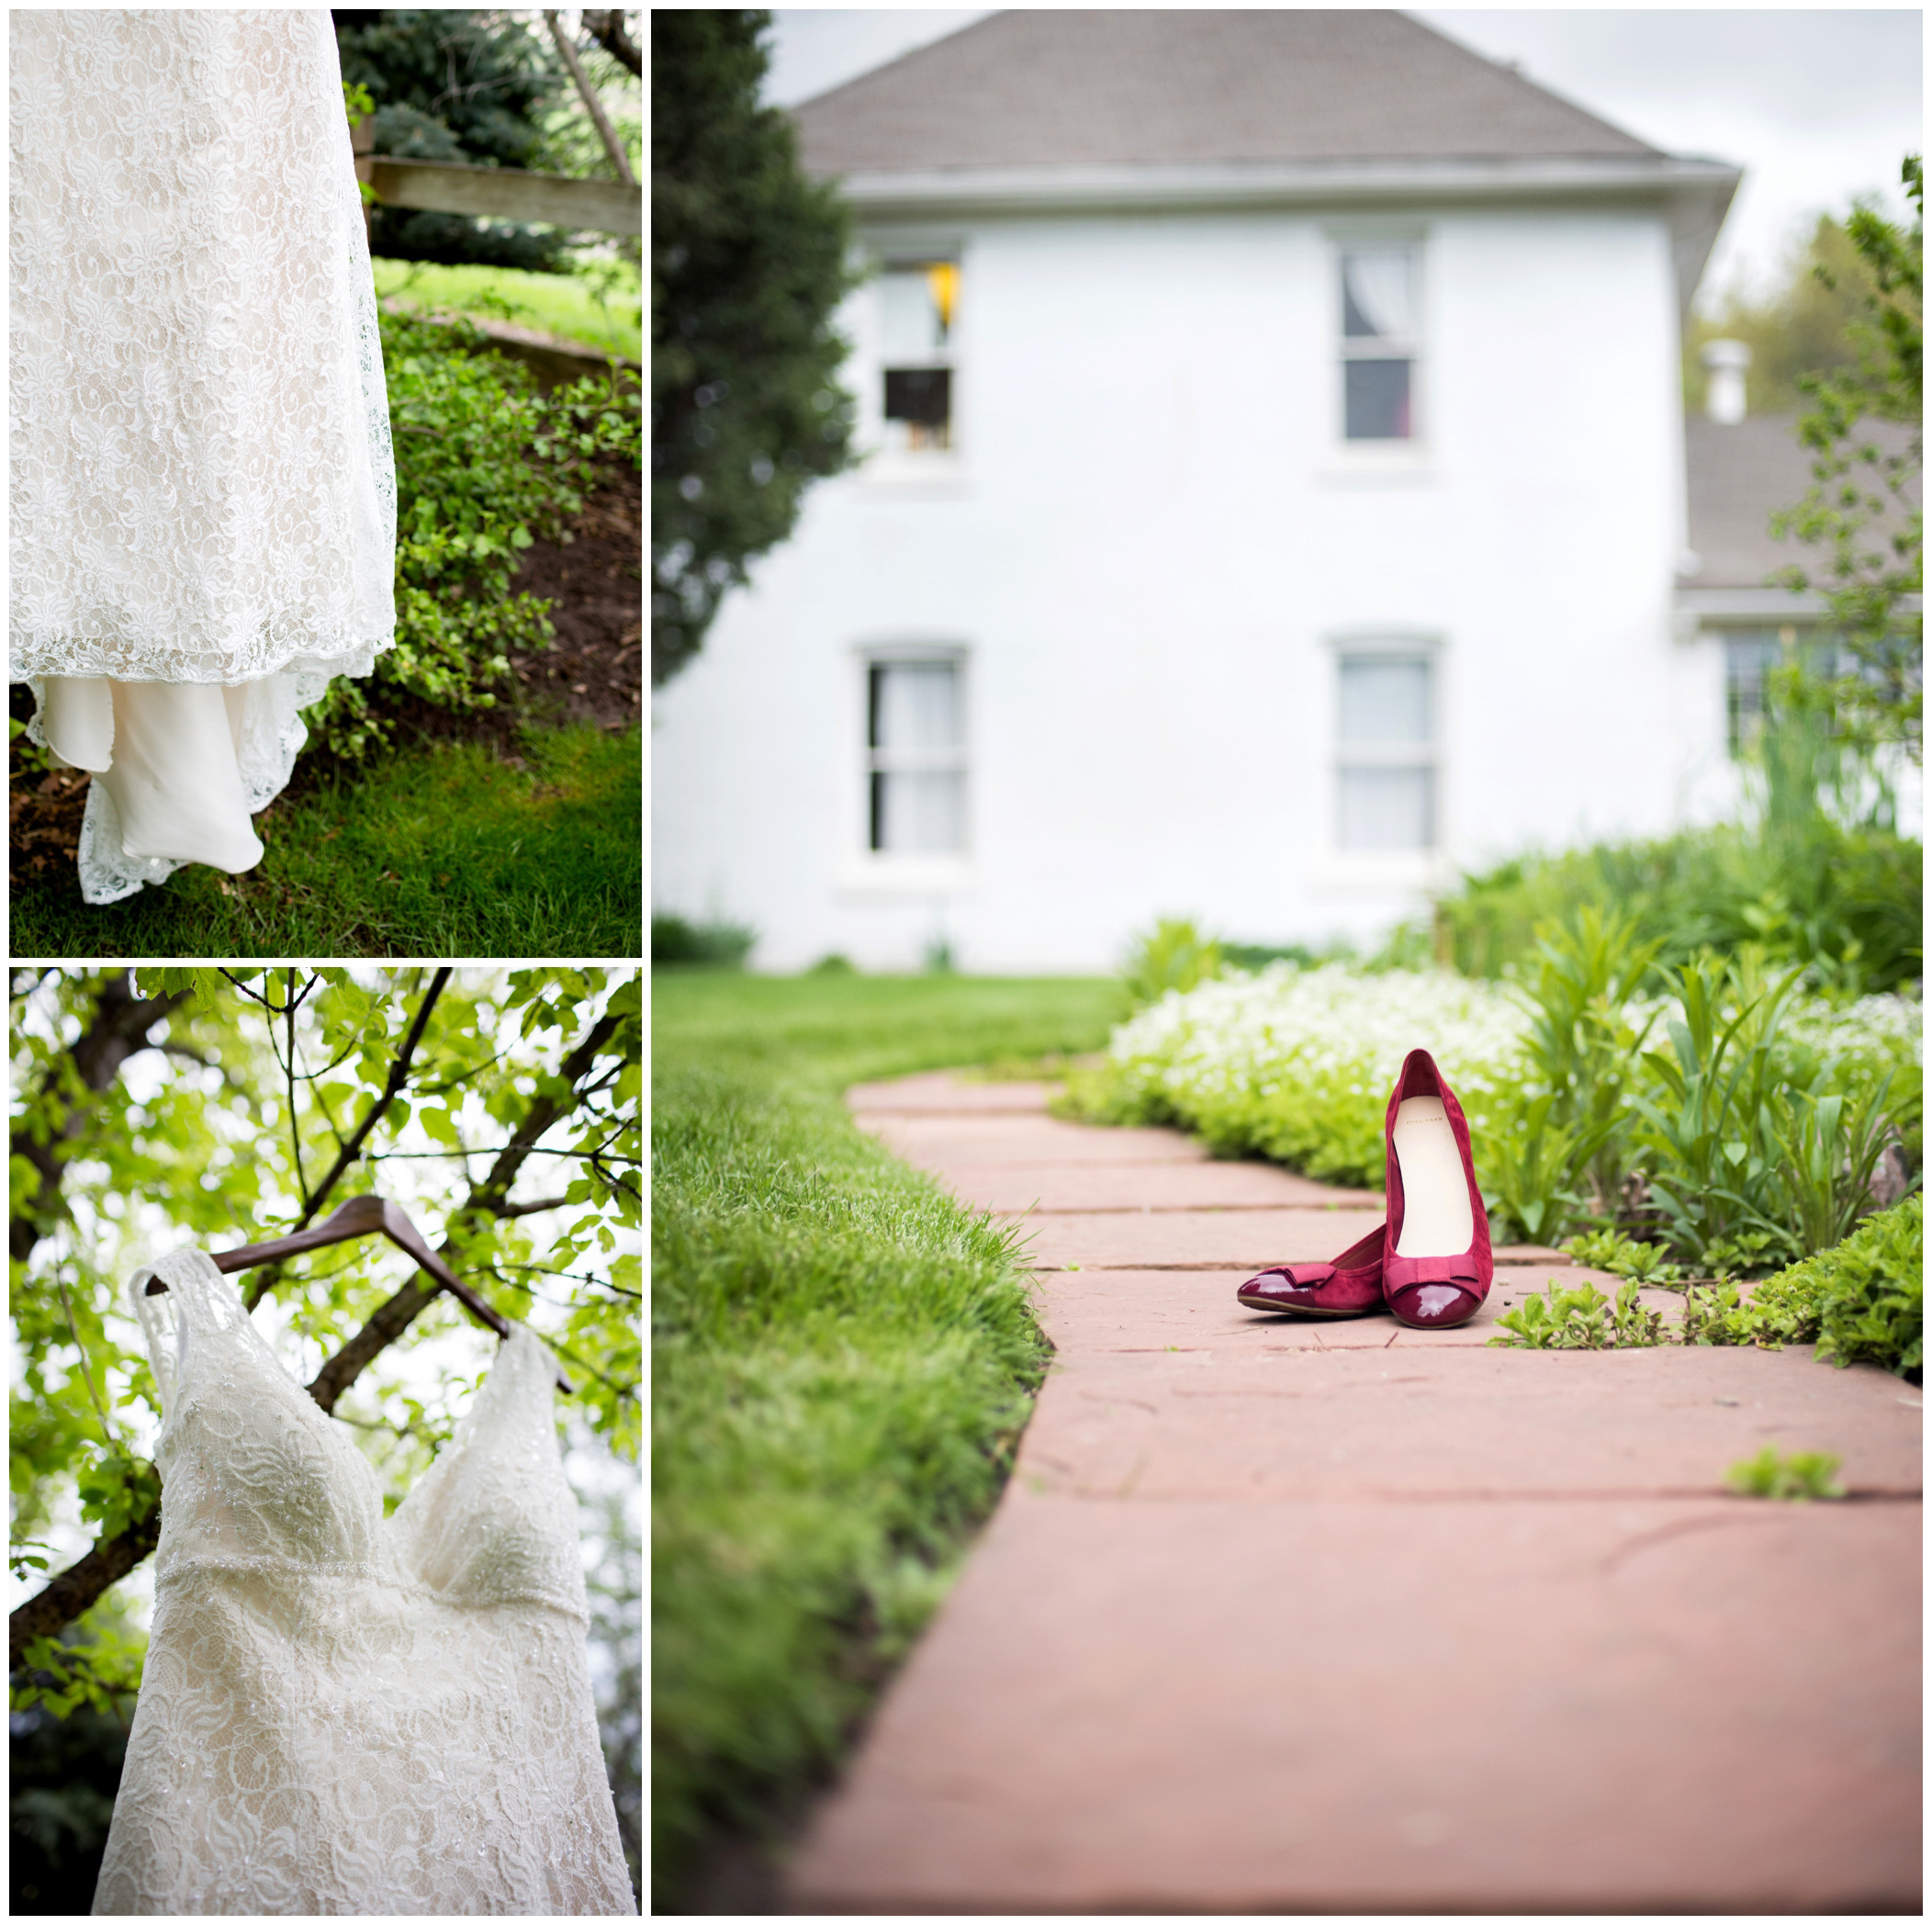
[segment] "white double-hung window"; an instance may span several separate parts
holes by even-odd
[[[874,657],[865,662],[867,847],[874,856],[963,857],[967,851],[967,740],[963,657],[956,653]]]
[[[1420,307],[1420,248],[1412,243],[1347,243],[1339,248],[1342,437],[1348,444],[1409,445],[1419,439]]]
[[[888,451],[917,455],[941,453],[954,448],[954,336],[960,272],[957,261],[933,259],[888,264],[880,277],[883,441]]]
[[[1337,841],[1342,851],[1429,851],[1438,843],[1437,664],[1427,647],[1377,646],[1342,648],[1338,655]]]

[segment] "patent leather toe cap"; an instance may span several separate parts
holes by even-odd
[[[1448,1328],[1467,1322],[1480,1307],[1483,1298],[1469,1289],[1452,1283],[1421,1283],[1393,1293],[1388,1305],[1399,1322],[1419,1328]]]

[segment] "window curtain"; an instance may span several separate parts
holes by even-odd
[[[1349,252],[1344,257],[1344,283],[1347,298],[1373,337],[1402,341],[1410,338],[1413,324],[1410,255],[1407,250],[1382,249]]]

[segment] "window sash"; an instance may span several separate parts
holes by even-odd
[[[1421,357],[1421,251],[1419,246],[1365,243],[1340,246],[1336,258],[1336,337],[1341,361],[1340,432],[1343,445],[1409,445],[1418,440],[1416,408]]]
[[[866,663],[865,772],[868,850],[885,857],[958,857],[966,854],[969,762],[962,661],[915,658],[872,659]]]
[[[1335,788],[1336,846],[1350,853],[1431,851],[1439,842],[1438,690],[1435,660],[1431,655],[1384,647],[1345,653],[1337,658]]]

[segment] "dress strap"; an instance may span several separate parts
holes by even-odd
[[[135,1270],[129,1283],[130,1299],[146,1337],[151,1364],[162,1398],[164,1417],[173,1404],[181,1369],[194,1338],[246,1329],[258,1344],[262,1341],[242,1303],[237,1286],[219,1271],[203,1250],[189,1248],[172,1253],[152,1266]],[[151,1278],[166,1285],[165,1293],[148,1294]]]

